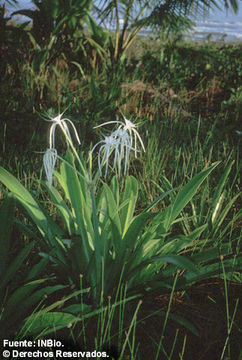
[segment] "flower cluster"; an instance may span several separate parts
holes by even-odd
[[[128,168],[129,158],[129,153],[131,149],[130,140],[128,133],[124,129],[119,129],[115,131],[109,136],[105,136],[103,140],[99,141],[93,148],[91,151],[91,155],[96,148],[100,144],[98,155],[98,164],[100,172],[105,163],[105,176],[106,178],[109,162],[109,158],[113,152],[113,168],[117,168],[119,177],[121,173],[121,163],[124,158],[124,174]]]
[[[136,129],[136,125],[126,118],[124,116],[124,122],[118,121],[112,121],[106,122],[102,124],[95,127],[96,128],[98,128],[105,125],[113,123],[118,124],[120,124],[117,130],[122,129],[127,132],[128,132],[130,140],[130,145],[132,148],[133,142],[134,139],[134,145],[135,157],[137,157],[137,137],[139,141],[144,152],[145,152],[145,148],[142,140],[137,130]]]
[[[46,151],[43,158],[43,162],[46,175],[48,183],[50,187],[52,186],[52,182],[53,174],[57,158],[57,151],[55,148],[55,131],[57,126],[59,126],[63,132],[65,136],[68,143],[73,146],[73,144],[70,132],[67,124],[69,123],[72,127],[77,140],[78,144],[80,144],[80,140],[76,129],[73,123],[69,119],[65,118],[61,118],[63,114],[63,113],[50,120],[46,120],[52,122],[51,129],[50,127],[49,143],[49,147]]]
[[[113,152],[113,169],[116,168],[120,177],[121,172],[121,168],[122,160],[124,163],[124,175],[128,169],[129,163],[129,157],[131,149],[135,152],[135,157],[137,157],[137,139],[137,137],[143,149],[145,152],[145,148],[142,140],[137,130],[136,129],[136,125],[129,120],[124,117],[124,122],[118,121],[112,121],[106,122],[100,125],[95,127],[96,128],[113,123],[119,124],[118,129],[113,132],[110,136],[105,136],[104,139],[97,143],[93,148],[91,154],[100,143],[98,155],[98,163],[100,172],[105,163],[105,178],[108,170],[109,158]],[[134,141],[134,147],[132,146]]]
[[[129,166],[129,156],[132,149],[135,153],[135,157],[137,157],[137,138],[142,148],[145,152],[145,148],[142,140],[136,128],[136,125],[124,117],[124,122],[118,121],[112,121],[106,122],[96,127],[100,127],[108,124],[115,123],[119,125],[117,130],[113,131],[110,136],[106,136],[93,147],[91,151],[91,155],[99,145],[98,158],[98,165],[100,173],[102,173],[102,169],[105,165],[105,178],[112,158],[112,169],[116,169],[119,177],[121,173],[122,164],[124,168],[124,175],[127,171]],[[77,141],[80,145],[80,140],[74,125],[68,118],[62,118],[62,114],[61,114],[50,120],[52,123],[49,136],[49,146],[44,155],[43,162],[46,175],[49,186],[52,186],[52,182],[53,174],[57,158],[57,151],[55,148],[55,131],[57,126],[60,127],[64,134],[68,144],[72,147],[73,151],[75,150],[73,144],[70,132],[68,126],[69,123],[72,127]]]

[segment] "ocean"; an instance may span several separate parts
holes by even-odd
[[[217,10],[212,12],[207,16],[201,17],[195,20],[196,24],[190,36],[191,36],[197,40],[203,40],[209,36],[211,37],[211,40],[218,40],[223,39],[226,41],[242,41],[242,5],[240,0],[239,3],[239,9],[237,14],[235,14],[231,11],[221,11]]]
[[[191,32],[184,37],[202,41],[209,37],[211,41],[212,40],[237,41],[242,41],[242,1],[240,0],[239,3],[239,10],[237,14],[235,14],[231,11],[222,10],[224,11],[215,10],[208,15],[196,19],[192,19],[196,24]],[[19,0],[19,4],[18,8],[29,8],[34,7],[30,0]],[[9,8],[9,12],[16,11],[16,8],[11,7],[7,4],[7,8]],[[18,17],[20,22],[25,19],[22,17]],[[152,33],[148,30],[143,32],[146,34]],[[4,3],[4,0],[0,0],[0,3]]]

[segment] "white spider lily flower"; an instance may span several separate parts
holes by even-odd
[[[124,174],[127,171],[129,163],[129,154],[131,149],[133,150],[130,145],[130,138],[128,132],[122,129],[118,129],[109,136],[105,136],[103,140],[99,141],[93,148],[91,151],[91,155],[95,149],[99,145],[101,145],[99,149],[98,156],[98,164],[100,173],[103,166],[105,163],[105,178],[108,170],[109,160],[112,153],[114,156],[113,165],[113,169],[116,167],[118,171],[118,175],[120,176],[121,172],[122,159],[124,159]]]
[[[130,145],[132,148],[133,142],[134,139],[134,145],[135,157],[137,157],[137,137],[139,141],[144,152],[145,152],[145,147],[140,135],[136,129],[137,126],[132,122],[125,117],[123,115],[124,119],[124,122],[116,120],[117,121],[109,121],[99,125],[93,128],[103,127],[102,126],[113,123],[118,124],[120,124],[118,128],[118,129],[122,129],[129,132],[130,138]]]
[[[57,150],[53,148],[48,148],[50,149],[47,149],[44,155],[43,160],[44,167],[48,183],[51,188],[52,184],[53,172],[55,167],[57,156]]]
[[[55,131],[57,126],[59,126],[70,143],[73,145],[72,139],[71,136],[67,123],[70,123],[74,131],[78,144],[80,144],[80,140],[76,129],[72,121],[67,118],[61,118],[63,114],[63,113],[47,121],[54,123],[51,125],[49,139],[50,149],[56,148],[55,147]]]

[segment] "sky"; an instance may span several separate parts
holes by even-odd
[[[235,14],[230,8],[227,12],[224,8],[222,11],[218,10],[217,9],[209,14],[209,19],[216,21],[219,19],[221,22],[224,21],[230,22],[237,21],[242,21],[242,0],[239,0],[238,2],[238,6],[239,8],[237,13]]]
[[[216,21],[219,19],[219,21],[233,22],[242,21],[242,0],[238,0],[239,10],[237,14],[235,14],[231,11],[227,11],[227,13],[225,10],[221,11],[217,10],[216,9],[214,13],[211,12],[209,16],[210,17],[206,16],[206,19],[210,19]],[[18,8],[29,8],[33,6],[33,3],[30,1],[32,0],[20,0],[18,1],[19,5]],[[5,2],[4,0],[0,0],[0,2],[1,4]]]

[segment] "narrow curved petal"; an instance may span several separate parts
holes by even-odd
[[[74,133],[76,137],[78,144],[80,144],[81,143],[77,132],[76,128],[71,120],[70,120],[66,118],[67,119],[63,119],[63,120],[68,121],[71,125],[74,131]]]
[[[107,122],[106,122],[94,127],[94,129],[101,127],[108,124],[114,123],[118,124],[118,123],[122,125],[124,125],[124,123],[120,121],[109,121]]]

